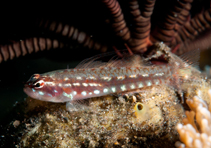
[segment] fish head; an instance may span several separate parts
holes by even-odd
[[[30,78],[25,84],[23,89],[26,94],[32,98],[44,101],[53,102],[65,102],[57,99],[61,94],[62,93],[62,89],[56,85],[55,84],[54,79],[49,76],[44,76],[39,74],[35,74],[30,77]]]

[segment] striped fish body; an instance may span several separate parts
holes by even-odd
[[[198,52],[194,52],[188,56],[183,56],[183,59],[167,51],[165,47],[167,46],[163,47],[165,55],[169,60],[167,63],[160,65],[149,65],[143,62],[139,55],[134,55],[127,59],[118,60],[110,61],[105,64],[98,62],[94,62],[93,58],[85,60],[74,69],[59,70],[42,74],[34,74],[26,83],[24,88],[24,92],[29,96],[33,98],[45,101],[56,102],[73,102],[84,99],[112,94],[123,94],[129,92],[140,92],[141,89],[158,85],[165,84],[169,86],[173,87],[177,90],[181,97],[183,102],[183,95],[182,91],[180,87],[180,83],[184,80],[192,78],[195,73],[201,74],[200,72],[194,68],[190,66],[196,59]],[[159,46],[163,46],[163,44],[159,44]],[[189,61],[189,65],[186,61]]]
[[[114,94],[137,91],[143,88],[150,87],[154,85],[166,84],[170,84],[170,81],[174,72],[174,70],[171,65],[167,64],[166,65],[154,66],[125,67],[106,67],[98,68],[76,69],[68,69],[55,71],[43,74],[34,74],[29,80],[26,84],[24,89],[25,93],[34,98],[46,101],[55,102],[66,102],[83,99],[111,94]]]

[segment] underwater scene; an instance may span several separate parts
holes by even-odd
[[[185,117],[185,110],[188,110],[189,103],[181,103],[180,96],[177,90],[164,84],[160,85],[153,85],[142,89],[140,93],[120,95],[108,95],[100,97],[96,97],[88,99],[88,109],[79,108],[75,111],[67,111],[65,103],[51,102],[41,101],[27,97],[23,90],[25,82],[35,73],[43,73],[64,68],[62,69],[74,68],[80,62],[77,61],[66,64],[69,62],[58,62],[57,59],[35,56],[37,57],[29,57],[32,59],[23,58],[8,62],[1,65],[10,65],[20,64],[22,68],[12,69],[10,75],[2,75],[10,79],[1,79],[1,99],[1,113],[2,132],[1,139],[2,143],[6,146],[10,145],[24,147],[41,147],[45,146],[50,147],[105,147],[105,145],[113,147],[117,147],[121,145],[136,147],[143,146],[148,147],[149,145],[153,147],[169,147],[169,145],[175,145],[175,142],[179,140],[178,134],[176,127],[178,123],[182,123]],[[184,93],[184,99],[193,101],[194,96],[197,96],[196,100],[201,98],[203,106],[208,108],[206,104],[210,102],[210,83],[208,79],[205,79],[204,73],[191,80],[187,79],[180,87]],[[210,53],[205,53],[201,53],[202,63],[204,58]],[[190,109],[196,112],[196,105]],[[193,114],[188,120],[193,119]],[[194,120],[189,122],[193,124]],[[177,145],[181,146],[178,141]],[[184,135],[184,131],[181,135]]]
[[[45,3],[24,7],[21,3],[9,5],[13,15],[3,15],[6,10],[0,10],[2,21],[0,27],[0,147],[10,147],[23,148],[32,147],[103,148],[111,147],[118,148],[167,148],[171,147],[184,148],[211,148],[211,70],[210,66],[211,44],[211,14],[210,1],[206,0],[201,1],[197,0],[145,0],[141,1],[135,0],[111,0],[91,1],[80,0],[70,2],[70,4],[62,3],[49,4]],[[30,14],[28,18],[25,13]]]

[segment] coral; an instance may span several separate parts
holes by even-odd
[[[151,145],[155,147],[163,144],[167,141],[173,144],[173,140],[176,134],[174,127],[177,122],[181,122],[182,115],[184,114],[182,105],[178,101],[174,90],[164,86],[162,86],[162,92],[160,91],[160,87],[154,87],[134,96],[124,97],[107,96],[98,98],[93,98],[89,99],[89,103],[90,110],[82,110],[78,112],[67,112],[65,108],[65,104],[61,104],[44,102],[28,98],[25,110],[25,119],[20,122],[22,123],[15,128],[20,132],[15,134],[20,141],[15,145],[22,147],[83,147],[94,147],[137,146],[141,145],[144,146]],[[145,110],[147,112],[143,115],[136,116],[136,106],[140,101],[144,108],[139,108],[139,111]],[[166,141],[160,142],[161,139],[167,139]],[[149,141],[155,141],[152,143]]]
[[[186,111],[186,118],[183,119],[183,124],[179,123],[176,127],[178,132],[179,133],[181,142],[179,142],[179,141],[175,143],[176,147],[183,148],[183,147],[194,148],[198,147],[199,148],[207,148],[211,147],[211,104],[209,101],[209,108],[207,104],[201,97],[201,93],[199,90],[198,96],[196,96],[192,99],[187,99],[186,101],[191,110],[192,111]],[[208,92],[208,95],[211,102],[211,88]]]

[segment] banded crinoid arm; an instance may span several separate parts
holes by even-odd
[[[91,37],[91,36],[84,32],[79,30],[79,29],[67,24],[60,23],[53,21],[46,20],[46,21],[43,20],[39,22],[39,28],[47,30],[48,32],[52,32],[56,34],[57,35],[62,36],[55,39],[50,36],[48,37],[39,37],[27,38],[10,44],[4,45],[0,47],[0,62],[10,60],[16,57],[23,56],[27,55],[25,54],[30,54],[34,52],[52,49],[68,47],[74,42],[70,42],[70,41],[74,41],[81,45],[90,49],[99,50],[104,53],[108,48],[108,46],[104,44],[102,44]],[[64,37],[68,39],[66,40],[62,40],[61,37]]]
[[[135,52],[139,52],[142,53],[146,51],[148,46],[152,44],[150,40],[149,39],[151,24],[150,19],[151,21],[151,16],[154,8],[155,0],[153,0],[143,1],[140,6],[138,0],[131,0],[128,2],[129,6],[129,13],[132,17],[131,21],[132,23],[132,27],[129,27],[125,19],[120,5],[118,1],[116,0],[103,0],[111,15],[111,19],[113,20],[111,24],[114,31],[117,37],[121,38],[123,42],[127,44],[130,49]]]
[[[131,0],[125,2],[114,0],[102,0],[108,10],[110,14],[111,21],[111,25],[113,29],[116,36],[120,38],[123,43],[128,45],[129,48],[134,52],[145,53],[155,42],[161,41],[171,47],[173,53],[181,54],[194,49],[199,48],[206,49],[211,46],[208,40],[209,34],[203,35],[203,33],[210,30],[210,6],[207,10],[206,6],[201,6],[198,8],[197,2],[193,3],[194,0],[168,1],[163,1],[147,0],[143,1]],[[194,14],[191,10],[193,4],[194,4],[194,9],[205,9],[199,13]],[[162,3],[167,3],[168,7],[164,7]],[[129,13],[125,13],[127,9]],[[199,37],[202,35],[204,37]]]
[[[177,52],[178,55],[180,55],[185,52],[186,52],[199,48],[202,50],[207,49],[211,47],[210,39],[211,37],[210,33],[211,29],[211,8],[210,8],[207,10],[203,11],[200,13],[196,15],[189,21],[185,23],[183,27],[179,30],[175,37],[176,39],[177,44],[181,44]],[[202,34],[203,34],[203,36],[199,36]]]
[[[23,56],[27,54],[31,54],[31,53],[40,51],[58,48],[60,48],[64,47],[64,44],[59,41],[55,39],[45,38],[37,37],[33,37],[35,38],[30,38],[23,40],[17,41],[19,42],[14,42],[13,44],[5,45],[1,46],[0,49],[0,63],[3,61],[7,61],[8,59],[12,59],[16,57]]]
[[[210,14],[210,4],[206,1],[201,2],[202,4],[198,5],[199,1],[195,0],[170,0],[142,0],[144,1],[132,0],[123,1],[117,0],[104,0],[100,1],[96,0],[90,1],[81,0],[77,1],[71,1],[71,6],[63,3],[58,3],[53,7],[40,6],[42,8],[37,16],[37,12],[33,12],[37,9],[27,9],[35,14],[29,19],[22,18],[22,21],[11,17],[12,22],[5,21],[5,27],[0,27],[0,31],[5,32],[0,34],[1,41],[0,45],[3,49],[0,50],[1,61],[4,60],[12,59],[16,56],[23,55],[27,55],[24,49],[16,48],[12,51],[10,47],[16,47],[12,44],[18,44],[25,43],[30,50],[33,48],[32,44],[26,44],[31,38],[48,38],[51,40],[56,40],[68,46],[80,45],[85,48],[79,50],[89,49],[104,52],[115,47],[120,50],[125,48],[125,44],[135,53],[148,54],[147,50],[156,42],[163,42],[169,46],[175,54],[181,54],[194,49],[199,48],[202,50],[207,49],[211,46],[209,41],[210,35],[210,23],[211,19]],[[75,52],[75,49],[70,51],[71,52]],[[22,42],[18,43],[21,38]],[[54,10],[58,7],[58,11]],[[60,53],[64,51],[58,50]],[[18,5],[16,9],[19,10]],[[22,14],[18,13],[17,16]],[[46,13],[46,8],[48,12]]]
[[[93,39],[91,35],[89,35],[86,33],[71,25],[62,23],[60,22],[53,21],[47,20],[41,20],[39,23],[39,28],[43,29],[52,33],[54,33],[63,37],[67,38],[67,41],[75,41],[79,44],[80,44],[84,47],[86,47],[90,49],[99,50],[102,52],[103,52],[107,51],[108,47],[108,46],[99,42],[95,39]]]
[[[173,7],[169,7],[169,11],[166,15],[161,16],[161,21],[158,21],[159,23],[152,32],[151,37],[152,42],[158,41],[162,41],[166,44],[172,48],[172,52],[177,53],[175,54],[180,55],[186,52],[200,48],[198,49],[202,50],[209,49],[211,46],[210,41],[209,43],[210,37],[210,32],[211,14],[210,2],[208,1],[204,1],[205,4],[200,8],[200,7],[200,3],[198,7],[198,1],[188,0],[183,0],[179,1],[174,1],[173,9],[170,9]],[[194,14],[192,9],[200,11],[201,10],[199,13],[195,12],[195,14]]]
[[[179,1],[173,1],[172,3],[168,2],[167,4],[169,7],[165,10],[169,12],[164,14],[160,16],[160,21],[159,19],[158,24],[152,32],[151,36],[151,40],[154,42],[159,41],[163,41],[166,45],[171,46],[175,46],[176,44],[176,40],[175,35],[176,35],[178,30],[187,22],[190,16],[191,2],[192,4],[193,0],[183,0]]]

